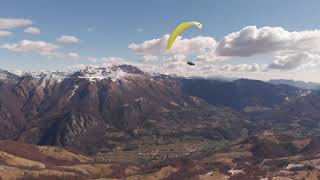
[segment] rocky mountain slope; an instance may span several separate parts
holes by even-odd
[[[97,68],[90,67],[63,77],[61,74],[52,74],[26,75],[5,83],[0,86],[1,95],[0,100],[1,104],[2,130],[0,134],[2,138],[43,145],[56,145],[75,148],[90,153],[96,153],[100,151],[110,151],[114,149],[135,148],[140,145],[160,143],[176,142],[188,136],[216,141],[227,141],[239,136],[246,124],[242,115],[227,107],[213,107],[200,98],[189,96],[182,92],[181,81],[170,77],[162,76],[155,77],[144,73],[135,67],[125,65],[117,67]],[[229,130],[231,126],[235,126],[234,131]],[[225,127],[223,130],[217,128]]]

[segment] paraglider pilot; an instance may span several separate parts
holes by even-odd
[[[187,61],[187,64],[192,66],[196,65],[192,62],[190,61]]]

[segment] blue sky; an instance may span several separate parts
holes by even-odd
[[[76,52],[82,57],[77,60],[69,60],[57,57],[51,58],[33,53],[24,53],[14,52],[4,48],[0,48],[0,68],[9,69],[35,70],[40,69],[58,69],[69,65],[89,63],[86,57],[119,57],[136,61],[141,57],[127,47],[132,43],[141,43],[148,40],[160,37],[170,32],[179,22],[192,20],[202,22],[204,30],[198,31],[193,29],[184,33],[182,38],[191,38],[198,35],[211,37],[219,41],[232,32],[236,32],[247,26],[254,25],[259,28],[264,26],[281,27],[289,32],[319,29],[320,20],[320,1],[314,0],[303,1],[281,0],[270,0],[266,1],[248,0],[239,1],[229,0],[174,0],[110,0],[106,1],[100,0],[91,1],[83,0],[71,1],[53,0],[30,0],[26,1],[16,0],[2,0],[0,10],[0,18],[20,18],[32,20],[32,25],[9,29],[13,35],[6,37],[0,37],[0,44],[13,44],[22,40],[41,41],[57,44],[56,39],[63,35],[71,35],[76,37],[81,41],[71,44],[60,44],[60,52]],[[258,61],[265,63],[272,61],[269,54],[263,54],[258,56],[246,57],[234,57],[225,61],[232,64],[243,63],[250,63]],[[29,26],[39,28],[42,32],[36,35],[23,33],[23,30]]]

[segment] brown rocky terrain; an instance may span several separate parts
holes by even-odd
[[[320,170],[319,141],[319,137],[297,139],[293,138],[283,138],[288,135],[278,134],[271,131],[266,131],[249,137],[226,147],[214,150],[198,151],[184,157],[172,158],[160,161],[158,160],[151,160],[142,164],[104,162],[95,156],[87,156],[81,153],[56,147],[42,146],[38,146],[12,141],[0,141],[0,177],[3,179],[110,179],[135,179],[139,180],[146,179],[200,179],[234,179],[238,180],[253,179],[309,179],[314,180],[319,179],[320,175]]]

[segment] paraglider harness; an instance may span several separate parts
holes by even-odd
[[[189,61],[187,61],[187,64],[191,66],[194,66],[195,64],[193,62]]]

